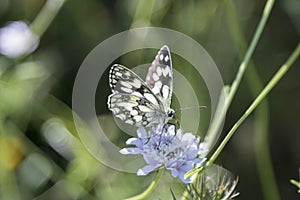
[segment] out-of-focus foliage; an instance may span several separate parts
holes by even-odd
[[[230,84],[234,77],[241,58],[242,47],[235,44],[236,39],[231,29],[231,21],[228,12],[229,1],[233,4],[237,22],[242,31],[246,44],[250,41],[257,25],[265,2],[257,0],[240,1],[198,0],[189,1],[171,0],[162,1],[158,0],[142,1],[133,0],[91,1],[68,0],[62,7],[47,30],[40,39],[39,47],[30,55],[15,59],[0,56],[0,199],[121,199],[141,192],[149,185],[155,173],[145,177],[138,177],[134,174],[118,172],[98,162],[87,150],[80,141],[75,128],[71,106],[73,84],[77,71],[85,57],[100,42],[113,35],[131,28],[147,26],[155,26],[174,29],[190,36],[200,43],[208,51],[220,70],[225,84]],[[289,178],[296,177],[300,159],[299,135],[300,93],[300,64],[299,59],[287,75],[268,97],[269,110],[266,114],[269,118],[268,133],[272,160],[276,180],[282,199],[296,199],[300,197],[289,183]],[[300,29],[300,2],[296,0],[277,1],[253,58],[253,62],[260,80],[265,85],[299,41]],[[260,172],[256,165],[257,145],[254,131],[258,129],[254,117],[250,117],[222,153],[218,162],[240,177],[237,189],[241,194],[238,198],[245,200],[262,199],[265,195],[259,177]],[[0,26],[4,27],[8,22],[22,20],[29,23],[33,21],[46,1],[24,0],[0,0]],[[109,137],[118,146],[123,147],[127,137],[117,129],[106,106],[107,97],[110,93],[106,71],[105,77],[100,80],[101,94],[96,95],[99,118],[104,120],[107,128],[115,127]],[[248,90],[259,80],[248,77],[242,84],[227,115],[224,133],[228,130],[248,106],[254,97]],[[180,196],[184,189],[178,180],[174,181],[169,173],[165,173],[160,181],[158,187],[148,199],[171,199],[170,187],[175,196]],[[199,77],[195,76],[191,68],[185,67],[188,63],[174,54],[173,67],[187,76],[193,87],[199,87]],[[143,58],[149,61],[154,57],[152,52],[146,55],[134,53],[119,59],[130,67],[144,63]],[[210,116],[208,110],[201,112],[200,133],[207,131]],[[210,100],[203,94],[197,94],[198,98],[203,100],[200,104]]]

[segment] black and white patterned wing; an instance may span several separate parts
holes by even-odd
[[[164,108],[161,102],[139,76],[129,69],[121,65],[116,64],[112,66],[109,75],[109,82],[111,89],[113,93],[109,96],[107,104],[109,109],[113,112],[115,116],[127,123],[132,125],[139,126],[149,126],[152,124],[156,124],[163,123],[166,119]]]
[[[113,93],[117,93],[132,94],[136,92],[151,93],[151,91],[141,78],[139,76],[129,69],[121,65],[117,64],[116,64],[111,67],[109,74],[109,84]]]
[[[143,97],[127,94],[113,93],[108,98],[108,108],[113,112],[115,116],[123,121],[128,124],[136,126],[146,126],[144,127],[150,126],[154,124],[158,124],[162,123],[165,119],[165,113],[153,103],[148,99]]]
[[[173,88],[173,72],[172,68],[171,55],[169,49],[165,44],[159,51],[152,63],[148,71],[148,73],[146,77],[146,83],[151,89],[154,94],[160,99],[163,104],[165,108],[170,108],[171,101]]]

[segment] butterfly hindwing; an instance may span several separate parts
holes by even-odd
[[[172,95],[173,85],[172,67],[171,56],[169,49],[165,44],[159,51],[152,63],[148,71],[148,73],[146,77],[146,84],[150,87],[152,91],[162,102],[164,106],[169,108],[170,107]]]
[[[165,114],[154,104],[146,98],[128,94],[124,94],[114,93],[116,94],[111,94],[108,99],[108,108],[113,112],[115,116],[123,121],[128,124],[138,126],[150,126],[148,125],[159,123],[161,119],[163,119]]]

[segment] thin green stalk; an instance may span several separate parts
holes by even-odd
[[[234,80],[226,97],[226,101],[224,102],[222,112],[219,114],[223,116],[215,116],[212,122],[214,125],[213,130],[215,130],[215,127],[220,127],[220,126],[225,118],[225,116],[229,107],[230,106],[233,99],[239,86],[245,71],[256,47],[265,26],[268,18],[270,14],[275,1],[276,0],[268,0],[264,8],[263,14],[261,18],[252,40],[243,60],[238,68],[238,71]],[[219,135],[214,132],[215,131],[208,130],[208,132],[206,141],[210,147],[212,143],[213,145],[216,138]],[[216,131],[218,130],[217,128]]]
[[[237,129],[254,110],[264,99],[266,96],[271,90],[285,74],[300,54],[300,42],[291,55],[288,59],[281,67],[278,71],[273,77],[267,85],[261,92],[248,108],[238,121],[237,121],[223,140],[204,167],[199,168],[186,173],[185,177],[189,177],[196,173],[197,173],[201,172],[204,168],[209,167],[216,159]]]
[[[269,108],[267,99],[265,99],[257,108],[256,112],[254,114],[254,138],[257,148],[255,149],[256,155],[256,161],[263,195],[264,199],[275,200],[280,200],[280,195],[277,187],[269,149],[268,137],[269,115]],[[235,9],[232,1],[228,1],[226,15],[227,13],[229,29],[236,47],[238,50],[239,55],[242,59],[242,56],[246,50],[247,44],[246,40],[238,23]],[[250,60],[249,66],[245,77],[250,89],[250,91],[254,98],[263,88],[263,84],[255,68],[254,63]]]
[[[140,24],[144,26],[146,23],[146,25],[150,25],[151,20],[154,7],[156,1],[154,0],[149,0],[147,1],[140,1],[138,2],[134,17],[133,16],[133,21],[131,25],[132,28],[138,24],[135,23],[140,22],[144,23],[142,24]]]
[[[248,49],[244,58],[238,69],[238,71],[236,77],[231,86],[230,91],[228,97],[227,105],[225,106],[229,107],[235,94],[240,83],[244,73],[251,58],[255,49],[260,38],[269,16],[275,1],[276,0],[268,0],[264,8],[263,14],[255,33],[253,38]]]
[[[126,200],[139,200],[144,199],[148,196],[150,195],[157,185],[163,173],[164,169],[162,166],[158,171],[158,172],[155,178],[146,190],[142,193],[138,195],[125,199]]]
[[[206,167],[210,166],[216,159],[225,146],[228,142],[229,140],[238,128],[245,120],[254,110],[274,87],[279,81],[286,73],[291,66],[295,61],[299,55],[300,53],[300,43],[299,43],[294,51],[288,59],[281,67],[278,71],[273,77],[267,85],[252,103],[242,116],[234,125],[221,143],[208,162],[207,161]]]
[[[38,14],[34,20],[31,24],[31,28],[34,33],[38,36],[41,37],[47,29],[55,17],[65,1],[66,0],[47,0],[47,1]]]
[[[235,94],[243,76],[247,66],[253,53],[256,46],[261,35],[271,11],[275,0],[268,0],[264,8],[263,14],[261,18],[252,40],[243,60],[240,65],[238,69],[239,69],[235,78],[228,92],[228,88],[224,88],[223,93],[223,95],[226,95],[225,101],[222,103],[223,105],[219,102],[218,109],[220,110],[218,114],[219,115],[215,115],[211,123],[213,125],[208,131],[205,141],[208,145],[209,149],[213,143],[214,145],[214,140],[216,140],[217,132],[220,126],[225,118],[227,111],[230,105]],[[185,175],[189,176],[193,174],[198,171],[202,171],[204,169],[202,168],[194,170],[193,170]]]

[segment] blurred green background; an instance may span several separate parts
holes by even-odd
[[[123,173],[111,169],[96,161],[85,149],[78,139],[72,117],[72,90],[77,71],[87,55],[96,45],[113,35],[131,28],[150,26],[169,28],[184,33],[199,42],[211,56],[221,72],[225,84],[231,84],[248,45],[251,40],[263,11],[265,1],[253,0],[242,1],[234,0],[189,0],[185,1],[173,0],[151,0],[147,1],[127,0],[80,1],[76,0],[68,0],[62,7],[40,40],[40,45],[32,55],[20,60],[12,60],[0,55],[0,180],[0,199],[121,199],[142,192],[151,181],[155,173],[145,177],[138,177],[134,174]],[[274,188],[278,187],[280,199],[299,199],[296,187],[289,183],[290,178],[297,179],[300,165],[300,102],[300,63],[299,58],[291,69],[270,94],[261,108],[247,119],[220,155],[216,163],[228,169],[239,178],[237,189],[241,194],[237,199],[275,199],[279,196]],[[258,93],[285,61],[299,41],[300,29],[300,0],[283,0],[276,2],[265,29],[254,54],[251,65],[248,69],[227,115],[221,140],[231,127],[236,122]],[[23,20],[29,23],[34,20],[46,1],[26,0],[0,0],[0,27],[10,21]],[[168,172],[164,174],[159,186],[149,199],[171,199],[170,186],[179,197],[183,187],[178,180],[173,180]],[[98,118],[112,122],[111,113],[106,106],[106,99],[110,92],[106,77],[101,78],[101,95],[96,97]],[[131,67],[144,63],[144,58],[150,63],[157,50],[149,50],[122,57],[117,61]],[[127,136],[112,126],[113,133],[110,138],[119,146],[123,147]],[[264,160],[267,148],[270,152],[276,183],[272,182],[272,174]],[[210,113],[203,111],[205,116],[200,124],[199,135],[207,130]],[[185,61],[173,55],[173,68],[179,70]],[[187,70],[183,72],[195,88],[198,80],[193,80],[192,71]],[[197,94],[206,104],[206,94]]]

